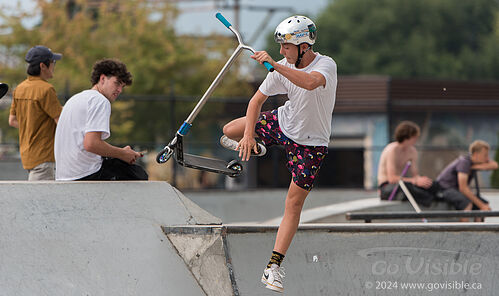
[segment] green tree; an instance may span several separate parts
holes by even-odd
[[[422,77],[464,79],[499,79],[499,59],[497,55],[499,47],[498,0],[457,1],[453,0],[337,0],[331,2],[317,19],[318,33],[317,49],[322,53],[332,56],[338,64],[339,74],[382,74],[405,78]]]

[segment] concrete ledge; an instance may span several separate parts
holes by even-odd
[[[161,226],[208,224],[221,224],[220,220],[198,207],[166,182],[23,182],[0,182],[0,295],[49,295],[53,296],[80,295],[207,295],[202,282],[198,281],[162,230]],[[228,275],[224,280],[230,286]]]
[[[364,232],[459,232],[497,232],[499,236],[499,224],[487,223],[462,223],[450,222],[448,223],[372,223],[364,224],[357,223],[317,224],[300,224],[298,228],[299,232],[315,231],[326,232],[349,232],[353,233]],[[177,234],[197,234],[201,235],[205,234],[222,232],[223,233],[257,233],[276,232],[279,226],[275,225],[249,224],[225,224],[223,225],[205,225],[201,226],[195,225],[191,225],[168,227],[162,227],[164,232],[168,234],[172,233]]]
[[[426,219],[443,218],[447,219],[452,218],[476,218],[495,217],[499,217],[499,211],[483,211],[479,210],[475,211],[462,211],[452,210],[450,211],[430,211],[416,212],[412,211],[390,212],[363,212],[347,213],[345,217],[349,220],[362,220],[366,223],[370,223],[373,220],[387,220],[402,219],[406,220],[417,219]]]
[[[282,266],[287,269],[284,284],[286,295],[419,295],[427,296],[440,295],[496,295],[499,288],[499,283],[496,279],[499,272],[499,224],[469,223],[403,223],[373,224],[306,224],[300,225]],[[229,267],[234,295],[275,295],[259,282],[259,278],[273,248],[277,226],[256,224],[233,224],[229,225],[215,225],[162,227],[168,235],[192,237],[204,237],[212,235],[221,235],[226,246],[225,254]],[[419,288],[406,288],[413,283],[419,283]],[[389,282],[392,286],[392,290],[385,289]],[[394,290],[393,285],[397,285],[397,291]]]

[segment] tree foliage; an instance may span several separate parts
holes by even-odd
[[[112,120],[113,142],[161,142],[174,135],[165,134],[171,127],[169,115],[169,104],[164,102],[146,102],[133,100],[133,95],[156,95],[167,96],[173,93],[185,96],[200,96],[208,87],[231,53],[231,49],[235,47],[234,40],[220,36],[194,37],[177,36],[173,26],[178,11],[167,1],[128,0],[124,1],[86,1],[82,0],[60,1],[38,0],[36,11],[41,12],[41,22],[33,28],[26,28],[22,21],[33,16],[23,11],[13,15],[0,14],[0,60],[0,79],[14,86],[26,78],[24,58],[27,50],[34,45],[41,44],[63,54],[63,59],[57,63],[54,78],[50,81],[55,87],[59,97],[66,95],[70,96],[90,87],[90,74],[93,64],[98,60],[104,58],[117,58],[124,62],[133,76],[133,84],[125,90],[124,94],[130,96],[132,100],[114,102]],[[248,96],[252,90],[251,86],[237,75],[227,75],[224,80],[217,89],[213,96]],[[187,116],[194,103],[176,103],[176,112],[180,117]],[[207,105],[207,111],[216,114],[220,108]]]
[[[499,79],[499,13],[497,0],[479,0],[467,1],[445,0],[335,0],[320,14],[316,21],[318,28],[318,39],[316,47],[321,53],[329,55],[335,59],[340,74],[383,74],[403,78],[440,78],[463,79]]]

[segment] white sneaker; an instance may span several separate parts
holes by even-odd
[[[228,136],[223,135],[220,139],[220,144],[225,148],[231,150],[238,151],[237,149],[238,141],[236,141],[227,137]],[[252,150],[251,153],[252,156],[262,156],[266,154],[266,149],[265,145],[257,141],[258,148],[256,149],[260,152],[256,153]]]
[[[284,289],[283,286],[283,281],[281,280],[285,277],[284,269],[275,264],[272,264],[270,268],[265,268],[261,279],[262,283],[266,285],[266,288],[270,289],[277,292],[281,292],[282,293]]]

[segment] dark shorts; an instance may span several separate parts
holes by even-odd
[[[256,133],[266,146],[279,145],[284,146],[287,158],[287,167],[291,174],[294,183],[300,187],[308,191],[312,189],[314,181],[317,176],[321,165],[328,151],[327,146],[307,146],[298,144],[285,136],[279,126],[277,114],[277,110],[274,110],[261,113],[255,128]]]
[[[413,196],[417,203],[426,207],[430,207],[433,201],[436,197],[440,187],[437,182],[433,182],[431,188],[426,188],[420,187],[408,182],[404,182],[408,190]],[[393,200],[407,200],[407,198],[402,190],[398,185],[398,183],[392,184],[385,182],[379,186],[380,192],[380,199],[384,200],[388,200],[394,188],[398,186],[398,188],[394,197]]]
[[[115,158],[107,158],[106,156],[103,160],[100,170],[88,176],[78,179],[82,181],[99,180],[116,181],[123,180],[148,180],[148,175],[146,171],[140,166],[136,164],[129,164],[119,159]]]
[[[462,210],[466,208],[471,202],[468,198],[457,189],[453,188],[448,188],[450,189],[446,189],[441,193],[443,193],[443,197],[442,198],[448,202],[453,205],[456,210]],[[488,201],[480,197],[478,197],[481,201],[488,204]],[[473,205],[472,210],[479,210],[479,208],[475,205]]]

